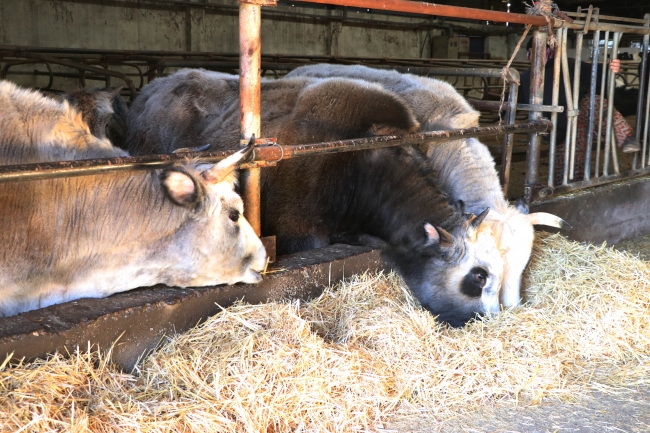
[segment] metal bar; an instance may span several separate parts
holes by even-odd
[[[240,5],[239,22],[240,64],[240,123],[241,127],[240,138],[247,140],[254,136],[260,138],[261,132],[261,5],[246,3],[242,1]],[[261,174],[259,168],[252,168],[242,173],[242,186],[245,216],[258,236],[261,236]]]
[[[648,28],[638,26],[634,26],[622,25],[599,22],[598,24],[592,23],[587,26],[589,32],[590,31],[603,30],[607,31],[631,34],[636,34],[641,35],[648,34]],[[561,27],[582,31],[585,27],[585,23],[581,21],[575,21],[572,23],[563,23]]]
[[[562,184],[567,184],[568,180],[568,176],[570,143],[572,127],[572,123],[574,119],[573,112],[575,108],[573,105],[573,100],[570,79],[571,79],[568,66],[567,47],[567,30],[565,27],[563,30],[561,45],[562,43],[562,74],[565,92],[567,107],[567,123],[565,139],[564,161],[563,172],[563,179]]]
[[[583,32],[578,32],[576,36],[576,50],[574,70],[573,95],[573,100],[574,110],[578,110],[580,105],[579,96],[580,77],[582,44],[583,44]],[[571,139],[570,146],[571,150],[570,161],[570,178],[575,179],[575,155],[577,140],[576,141],[577,131],[577,116],[573,116],[571,132]]]
[[[493,136],[499,134],[537,132],[547,131],[551,128],[550,122],[543,120],[512,125],[504,125],[435,131],[401,136],[382,136],[311,144],[258,146],[254,151],[255,155],[253,163],[243,164],[243,168],[274,165],[278,161],[321,154],[347,152],[407,145],[416,145],[426,142],[430,143],[445,142],[464,138]],[[0,166],[0,183],[11,181],[45,179],[102,174],[117,171],[148,170],[161,168],[187,161],[189,153],[161,154],[126,157],[68,161],[43,163]],[[204,162],[217,162],[234,153],[235,149],[228,151],[195,152],[190,156]]]
[[[615,75],[612,71],[608,71],[608,104],[606,130],[605,153],[605,164],[603,174],[605,175],[609,175],[609,165],[608,167],[610,147],[611,145],[611,149],[615,174],[619,173],[616,155],[616,144],[612,142],[612,126],[614,104],[613,104],[615,81]],[[612,53],[611,55],[612,59],[616,58],[618,50],[618,45],[620,38],[620,33],[614,33],[613,42]],[[603,67],[603,73],[605,72],[606,64]]]
[[[622,22],[626,22],[639,23],[643,24],[645,22],[643,19],[639,19],[623,17],[619,17],[607,15],[600,15],[599,19],[606,20],[614,20]],[[586,13],[564,12],[567,16],[579,18],[583,17],[588,16],[588,12]],[[595,11],[598,11],[598,8],[595,8]]]
[[[117,71],[107,70],[107,69],[91,66],[47,55],[32,53],[25,53],[24,57],[38,59],[44,62],[66,66],[77,69],[80,71],[88,71],[93,72],[99,75],[108,75],[117,77],[124,81],[131,93],[132,98],[136,97],[137,93],[136,89],[131,79],[130,79],[125,75]]]
[[[468,103],[474,108],[485,111],[496,111],[507,110],[510,105],[509,101],[502,104],[498,101],[489,101],[474,99],[467,99]],[[538,111],[556,113],[564,112],[564,107],[562,106],[545,105],[537,104],[533,105],[529,104],[516,104],[517,111]]]
[[[514,134],[505,134],[503,144],[501,162],[500,175],[500,179],[504,195],[507,197],[509,184],[514,138]],[[510,83],[508,102],[508,106],[506,116],[506,124],[513,125],[515,122],[517,107],[518,83]]]
[[[384,69],[391,69],[403,73],[409,73],[417,75],[427,76],[431,75],[438,76],[455,76],[480,77],[503,78],[505,73],[505,80],[510,83],[515,81],[519,83],[519,74],[517,70],[512,68],[507,69],[499,68],[469,68],[447,67],[398,67],[387,65],[382,67],[378,65],[373,67]]]
[[[543,104],[544,83],[546,54],[546,47],[547,37],[546,32],[536,29],[533,34],[533,51],[531,73],[530,104]],[[538,133],[529,133],[528,137],[527,168],[524,189],[524,199],[526,203],[530,203],[532,198],[533,188],[537,182],[540,159],[540,137]],[[538,121],[542,117],[542,113],[538,111],[530,111],[528,117],[530,122]]]
[[[607,59],[608,53],[609,31],[606,30],[604,40],[604,50],[601,79],[601,88],[600,95],[598,127],[597,144],[597,151],[595,167],[595,178],[599,177],[600,156],[601,150],[601,140],[603,133],[602,125],[604,104],[604,100],[603,96],[605,91],[606,71]],[[604,161],[608,156],[604,156]],[[604,166],[603,171],[604,173]]]
[[[587,15],[585,21],[585,27],[583,31],[583,34],[587,35],[588,31],[588,27],[591,22],[592,16],[594,10],[593,5],[589,5]],[[578,7],[578,13],[580,13],[582,7]],[[597,8],[596,13],[598,13],[598,9]]]
[[[639,93],[637,106],[636,127],[636,137],[641,143],[641,125],[644,118],[643,113],[643,101],[647,72],[647,52],[650,39],[650,35],[644,35],[643,42],[643,49],[642,51],[643,55],[641,61],[641,69],[639,79]],[[646,148],[645,143],[643,143],[641,162],[641,167],[644,167]],[[633,164],[632,168],[636,170],[638,151],[634,155]],[[645,26],[650,27],[650,14],[646,14],[645,19],[646,21]]]
[[[590,170],[591,166],[593,135],[594,124],[595,122],[594,116],[595,112],[595,98],[597,83],[597,74],[599,53],[600,31],[595,31],[593,35],[593,43],[591,76],[590,87],[590,98],[588,118],[587,144],[584,171],[584,179],[589,180],[591,176]],[[594,21],[598,21],[599,17],[599,13],[596,9],[594,17]]]
[[[565,185],[562,185],[555,188],[553,196],[539,198],[551,198],[560,194],[573,192],[604,185],[624,180],[632,179],[650,175],[650,166],[642,169],[623,173],[604,176],[597,178],[593,178],[589,180],[580,181]],[[540,202],[544,200],[536,200]]]
[[[430,3],[401,0],[297,0],[296,3],[312,3],[343,6],[419,14],[492,21],[499,22],[505,22],[523,24],[529,24],[537,26],[546,26],[547,24],[545,17],[531,15],[512,13],[444,5]],[[553,25],[554,20],[550,19]]]
[[[561,41],[563,40],[563,29],[558,29],[556,32],[556,40],[561,42],[556,47],[556,50],[554,58],[554,72],[553,79],[552,102],[552,106],[557,106],[559,101],[559,96],[561,56],[562,56],[563,48]],[[551,122],[553,126],[550,135],[549,158],[549,166],[548,187],[554,187],[554,176],[556,153],[557,123],[558,112],[552,112],[551,117]]]
[[[648,138],[648,129],[650,117],[650,81],[647,86],[646,99],[645,120],[644,124],[643,145],[643,160],[646,161],[646,165],[650,164],[645,158],[647,146]]]

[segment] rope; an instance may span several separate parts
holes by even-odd
[[[557,6],[552,0],[535,0],[532,5],[526,4],[526,14],[542,16],[547,20],[547,32],[548,36],[547,41],[548,46],[553,49],[557,43],[553,30],[553,26],[551,18],[555,19],[559,17],[566,21],[572,21],[569,17],[562,13]],[[523,41],[532,27],[529,23],[525,29],[515,48],[511,57],[501,73],[503,80],[503,86],[500,101],[500,106],[503,106],[507,79],[506,78],[506,73],[513,61],[520,48]],[[499,126],[502,123],[501,110],[499,110]]]

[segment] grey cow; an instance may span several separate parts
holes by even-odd
[[[0,252],[0,317],[6,316],[84,297],[102,297],[141,286],[160,284],[183,287],[242,282],[258,283],[267,260],[263,245],[243,216],[242,200],[235,191],[236,168],[251,152],[247,148],[213,165],[187,163],[156,171],[115,172],[101,175],[4,183],[0,183],[0,242],[3,246]],[[46,98],[37,92],[21,89],[8,82],[0,82],[0,164],[52,161],[57,158],[104,157],[126,154],[122,150],[114,149],[106,139],[98,139],[92,135],[78,112],[67,103]]]
[[[277,234],[277,253],[284,254],[322,246],[341,240],[375,245],[381,248],[385,258],[398,270],[424,307],[448,323],[458,327],[477,314],[499,311],[499,293],[503,263],[489,226],[482,222],[488,210],[466,215],[430,180],[431,170],[425,155],[416,148],[409,147],[323,155],[279,162],[276,166],[262,171],[262,234]],[[298,76],[292,79],[262,80],[262,135],[277,138],[280,145],[312,143],[378,135],[410,133],[420,127],[412,111],[398,95],[366,81],[341,78],[320,79]],[[198,143],[209,143],[211,151],[232,148],[240,137],[239,96],[239,77],[202,70],[183,70],[166,77],[157,79],[145,87],[129,110],[127,144],[132,153],[166,153]]]
[[[432,143],[426,146],[426,152],[437,175],[437,181],[442,189],[454,200],[463,200],[468,211],[476,213],[489,206],[490,211],[485,220],[492,230],[504,260],[503,284],[501,292],[501,301],[504,306],[518,305],[521,298],[520,289],[521,277],[530,257],[534,238],[533,224],[541,224],[560,228],[564,222],[556,216],[546,213],[529,214],[509,204],[503,194],[493,159],[486,146],[476,139],[470,138],[440,144]],[[398,94],[412,110],[423,131],[464,128],[478,126],[479,115],[449,83],[436,79],[400,73],[393,70],[380,70],[358,65],[342,65],[320,64],[301,67],[289,73],[286,78],[303,76],[316,77],[342,77],[366,80],[379,85]]]

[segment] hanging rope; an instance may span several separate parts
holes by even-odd
[[[550,19],[560,19],[564,21],[572,22],[573,20],[559,10],[558,6],[550,0],[534,1],[532,5],[526,4],[526,14],[542,16],[547,20],[547,35],[548,33],[547,43],[551,49],[555,48],[557,42],[554,35],[553,28],[553,21]],[[511,57],[501,73],[503,80],[503,86],[500,101],[500,107],[504,103],[507,78],[506,72],[509,68],[520,48],[523,41],[532,27],[529,23],[525,29],[516,46]],[[499,110],[499,125],[502,123],[501,110]]]

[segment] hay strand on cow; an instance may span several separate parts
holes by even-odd
[[[418,304],[395,274],[368,274],[356,276],[310,302],[257,305],[237,304],[185,334],[171,338],[138,366],[134,376],[120,372],[107,362],[108,354],[89,351],[73,353],[68,360],[59,354],[46,361],[5,366],[0,373],[0,423],[3,429],[33,431],[218,431],[322,431],[343,432],[374,429],[387,415],[425,409],[434,416],[449,417],[489,404],[531,405],[546,397],[568,398],[592,390],[615,394],[625,387],[650,385],[650,267],[646,262],[604,246],[587,246],[556,235],[539,234],[524,282],[528,303],[455,330],[439,325]]]

